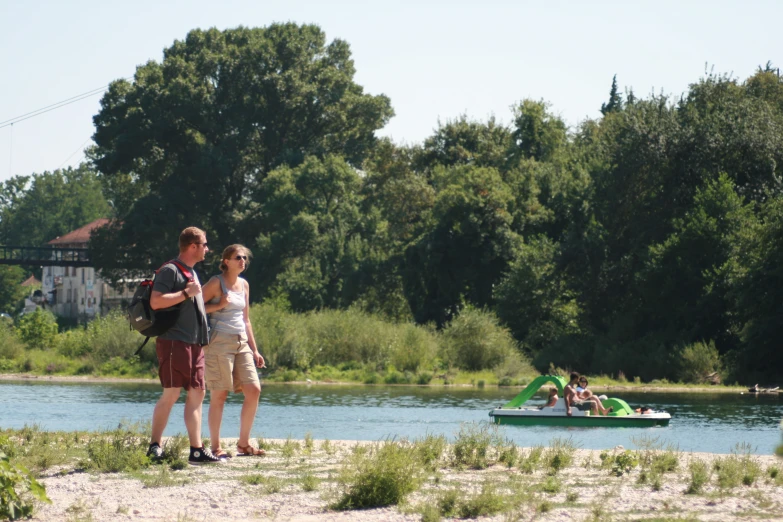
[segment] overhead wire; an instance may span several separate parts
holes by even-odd
[[[54,110],[91,97],[104,92],[108,89],[111,84],[109,84],[60,101],[55,103],[1,122],[0,123],[0,129],[14,124],[46,113]],[[120,78],[126,80],[130,78]]]

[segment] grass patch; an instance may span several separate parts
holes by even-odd
[[[339,510],[372,508],[399,504],[409,494],[418,489],[423,479],[423,468],[420,460],[410,449],[394,441],[387,441],[371,446],[367,452],[353,452],[339,471],[337,481],[340,497],[332,507]]]
[[[551,441],[549,446],[544,453],[544,461],[548,469],[551,474],[556,474],[560,471],[568,467],[573,463],[575,452],[577,448],[571,438],[566,439],[556,438]]]
[[[141,481],[145,488],[171,487],[174,486],[182,486],[190,482],[190,480],[184,477],[176,477],[165,467],[161,466],[157,473],[144,475],[146,476],[141,477]]]
[[[116,429],[98,434],[89,441],[86,448],[88,458],[81,463],[85,469],[106,473],[114,473],[128,471],[135,471],[149,466],[150,461],[146,456],[147,444],[144,436],[136,426],[121,426]]]
[[[732,489],[741,485],[752,486],[759,478],[762,472],[761,467],[756,460],[751,455],[752,449],[749,444],[738,444],[733,451],[732,455],[717,459],[714,463],[713,468],[716,474],[717,485],[722,489]]]
[[[529,474],[533,474],[539,467],[543,459],[544,450],[543,446],[534,446],[519,459],[519,469],[522,473]]]
[[[466,423],[462,424],[452,447],[454,465],[459,468],[467,467],[473,469],[484,469],[498,461],[500,453],[499,449],[507,445],[506,441],[500,434],[498,426],[486,423]]]
[[[430,471],[434,471],[438,469],[444,453],[448,446],[445,436],[439,435],[426,434],[423,438],[414,440],[414,450],[424,467]]]

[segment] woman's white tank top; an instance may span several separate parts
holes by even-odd
[[[243,312],[246,304],[244,291],[236,292],[227,289],[222,274],[217,276],[221,286],[222,293],[227,295],[228,299],[228,305],[222,309],[212,312],[209,316],[209,321],[210,329],[226,333],[239,335],[245,333],[245,325]],[[219,302],[221,296],[217,296],[209,302],[215,304]]]

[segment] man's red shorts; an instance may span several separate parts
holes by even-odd
[[[205,389],[205,364],[202,346],[197,344],[188,344],[183,341],[156,339],[156,349],[159,365],[159,378],[163,388]]]

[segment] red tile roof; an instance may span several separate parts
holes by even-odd
[[[42,283],[33,275],[32,275],[27,279],[19,285],[24,287],[29,286],[39,285]]]
[[[104,218],[100,218],[92,222],[64,235],[48,242],[49,245],[78,244],[87,244],[90,238],[90,235],[93,230],[107,224],[109,220]]]

